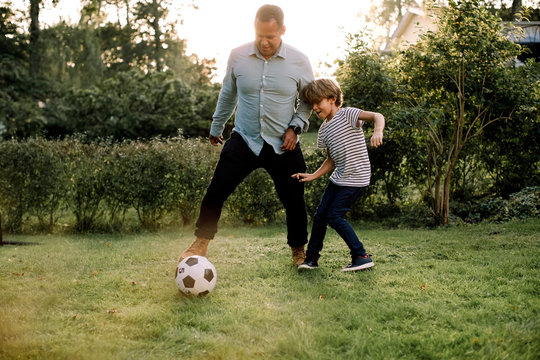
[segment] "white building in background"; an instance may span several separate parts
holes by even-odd
[[[531,53],[524,53],[519,56],[519,60],[524,61],[528,58],[534,58],[537,62],[540,61],[540,21],[533,21],[529,22],[513,22],[513,24],[521,28],[522,28],[523,32],[522,36],[517,38],[511,35],[510,40],[523,46],[529,49]]]
[[[420,9],[410,8],[402,18],[396,29],[386,44],[383,50],[385,52],[392,52],[403,48],[411,44],[415,44],[418,40],[420,36],[428,31],[437,31],[437,26],[434,14],[429,14]],[[526,58],[534,58],[540,62],[540,21],[533,21],[531,22],[513,22],[514,25],[522,28],[523,32],[522,36],[516,37],[513,35],[509,35],[509,39],[531,50],[523,54],[518,59],[523,62]]]
[[[386,44],[385,48],[382,50],[385,52],[390,52],[395,51],[407,46],[409,44],[415,44],[423,33],[430,31],[435,31],[437,28],[433,14],[429,15],[423,10],[416,8],[411,8],[404,14],[396,29],[391,36]]]

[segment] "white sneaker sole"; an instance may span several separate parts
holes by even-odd
[[[300,266],[299,264],[297,268],[300,269],[316,269],[319,267],[312,267],[307,265],[301,264]]]
[[[346,272],[362,270],[370,268],[374,266],[375,265],[374,262],[370,262],[359,266],[353,267],[345,267],[341,269],[341,271]]]

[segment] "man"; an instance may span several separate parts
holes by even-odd
[[[181,259],[194,255],[206,255],[209,242],[213,239],[225,200],[250,173],[258,168],[264,168],[272,178],[278,195],[286,210],[287,228],[287,242],[292,250],[293,263],[297,266],[305,260],[304,246],[307,242],[307,217],[304,199],[304,184],[291,177],[294,173],[305,172],[306,166],[297,136],[308,128],[308,119],[312,109],[299,98],[302,90],[314,78],[309,59],[296,49],[282,42],[281,38],[285,31],[283,12],[278,6],[264,5],[258,11],[255,18],[255,41],[242,45],[231,52],[228,62],[227,70],[214,115],[209,137],[211,145],[223,144],[222,131],[236,108],[235,126],[230,138],[225,143],[211,183],[202,202],[195,232],[196,241],[181,255]]]

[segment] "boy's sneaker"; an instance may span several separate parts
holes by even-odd
[[[303,263],[298,266],[298,269],[314,269],[318,268],[318,264],[317,260],[313,258],[314,259],[306,259]]]
[[[341,271],[353,271],[362,270],[373,267],[375,265],[374,264],[369,254],[364,256],[359,256],[352,260],[352,262],[346,266],[341,269]]]

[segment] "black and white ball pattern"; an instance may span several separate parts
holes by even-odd
[[[178,264],[175,281],[180,291],[189,295],[206,295],[214,289],[217,279],[217,273],[214,266],[206,257],[195,255],[184,259]]]

